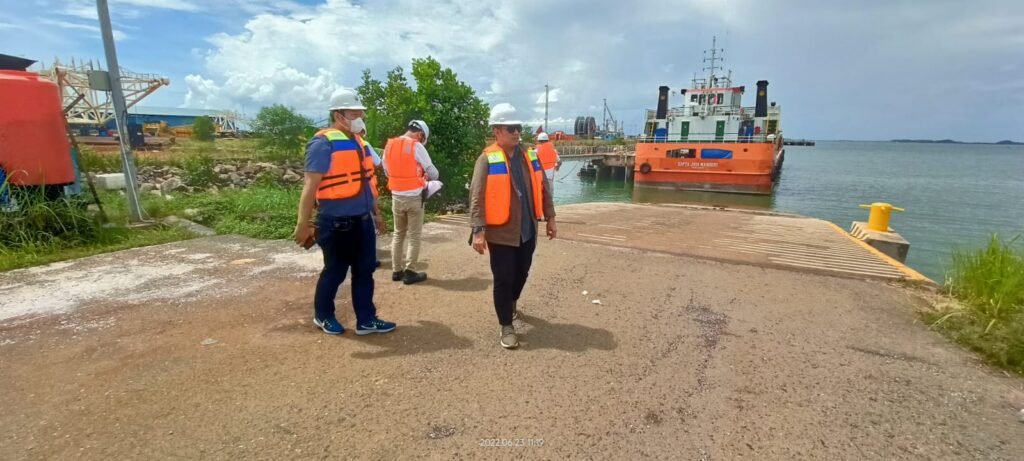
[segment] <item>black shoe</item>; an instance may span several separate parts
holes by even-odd
[[[392,281],[402,281],[404,277],[404,272],[400,271],[398,272],[393,272],[392,277]]]
[[[424,272],[416,272],[409,270],[404,271],[403,283],[407,285],[418,283],[426,280],[428,275]]]

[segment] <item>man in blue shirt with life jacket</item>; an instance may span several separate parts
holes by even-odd
[[[317,284],[314,299],[314,324],[328,334],[341,335],[345,330],[335,316],[335,297],[350,268],[352,272],[352,301],[356,317],[356,335],[386,333],[395,330],[396,324],[378,319],[373,301],[374,289],[373,273],[376,265],[376,233],[385,229],[378,205],[374,163],[367,149],[367,145],[358,134],[366,129],[362,118],[365,108],[352,90],[343,90],[332,96],[330,111],[332,126],[317,133],[307,144],[305,181],[299,205],[295,242],[308,248],[314,238],[323,252],[324,266]],[[314,204],[319,208],[316,227],[312,221]]]

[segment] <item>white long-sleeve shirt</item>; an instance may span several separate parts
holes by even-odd
[[[431,159],[426,149],[418,140],[414,145],[414,155],[416,160],[427,175],[429,180],[437,180],[439,176],[439,172],[433,164]],[[400,192],[392,192],[393,195],[402,196],[407,196],[411,197],[418,196],[422,193],[423,188],[418,188],[413,190]],[[385,173],[389,175],[387,163],[387,152],[385,152],[382,163]]]

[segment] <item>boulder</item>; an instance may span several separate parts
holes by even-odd
[[[161,191],[165,194],[169,192],[174,191],[180,189],[184,186],[183,182],[177,177],[171,177],[161,184],[160,187]]]

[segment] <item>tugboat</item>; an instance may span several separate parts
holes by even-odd
[[[598,171],[597,167],[592,162],[586,162],[577,173],[581,179],[596,179]]]
[[[774,102],[768,103],[766,80],[758,80],[755,107],[743,107],[741,101],[745,86],[733,86],[730,72],[724,76],[716,75],[723,50],[715,49],[715,40],[704,60],[710,64],[707,78],[693,78],[691,88],[680,90],[684,102],[682,106],[669,108],[670,87],[660,86],[657,110],[648,110],[644,134],[637,142],[634,169],[634,180],[637,187],[740,193],[765,195],[771,194],[784,160],[784,146],[780,125],[781,107]]]

